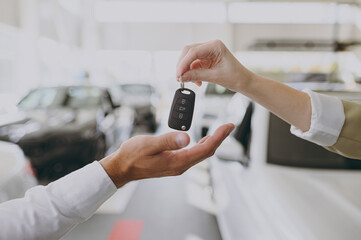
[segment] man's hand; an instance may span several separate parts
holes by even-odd
[[[173,132],[158,136],[136,136],[123,143],[120,148],[116,152],[100,161],[100,163],[118,188],[131,181],[140,179],[180,175],[195,164],[213,155],[222,142],[231,132],[234,128],[234,124],[227,124],[218,128],[214,135],[205,137],[197,144],[191,148],[180,150],[189,144],[190,139],[186,133],[178,132]]]

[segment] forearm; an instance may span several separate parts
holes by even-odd
[[[79,223],[84,221],[91,216],[102,203],[115,193],[116,188],[97,161],[52,183],[47,186],[38,186],[29,190],[24,198],[16,199],[0,204],[0,221],[2,224],[2,231],[0,231],[0,239],[58,239],[73,228]]]
[[[310,98],[308,94],[294,89],[286,85],[260,76],[253,73],[254,74],[250,74],[251,78],[247,80],[245,84],[240,87],[238,91],[266,108],[290,124],[295,126],[303,131],[307,131],[310,127],[312,110]]]

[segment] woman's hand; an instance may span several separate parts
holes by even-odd
[[[196,82],[199,86],[201,81],[205,81],[215,83],[237,92],[241,93],[260,104],[275,114],[289,123],[304,131],[309,130],[311,123],[311,102],[310,97],[306,93],[299,91],[280,83],[257,75],[253,73],[241,65],[225,46],[219,39],[205,43],[192,45],[185,47],[177,65],[177,74],[178,78],[182,75],[182,80]]]
[[[227,124],[218,128],[214,135],[205,137],[196,145],[188,149],[180,150],[189,144],[189,137],[186,133],[174,132],[158,136],[137,136],[130,139],[122,144],[118,151],[99,161],[114,183],[118,188],[130,181],[139,179],[179,175],[197,163],[213,155],[216,150],[223,141],[231,132],[234,128],[234,124]]]
[[[177,65],[177,78],[182,77],[182,81],[187,82],[191,81],[197,83],[195,84],[200,85],[201,81],[205,81],[215,83],[223,86],[234,91],[241,92],[246,88],[253,75],[253,73],[241,65],[237,60],[220,40],[214,40],[214,41],[186,46],[183,50]]]

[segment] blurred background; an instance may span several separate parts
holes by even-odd
[[[38,184],[46,184],[109,154],[132,136],[142,134],[156,135],[172,131],[167,125],[169,111],[175,90],[179,87],[175,75],[175,67],[182,48],[189,44],[220,39],[245,66],[262,75],[284,83],[301,90],[305,88],[351,100],[361,101],[361,0],[252,1],[222,0],[177,1],[67,0],[0,0],[0,202],[23,196],[27,189]],[[182,176],[133,182],[118,190],[116,194],[103,205],[93,217],[70,232],[62,239],[172,239],[201,240],[224,239],[359,239],[361,232],[361,162],[339,156],[291,135],[287,124],[245,97],[213,84],[203,84],[201,88],[189,83],[185,86],[196,91],[196,104],[192,127],[189,132],[193,144],[223,123],[233,122],[237,129],[224,143],[213,157],[199,164]]]

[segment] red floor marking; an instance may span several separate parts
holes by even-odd
[[[115,223],[107,239],[108,240],[139,240],[141,235],[141,233],[143,226],[143,221],[139,220],[120,220]]]

